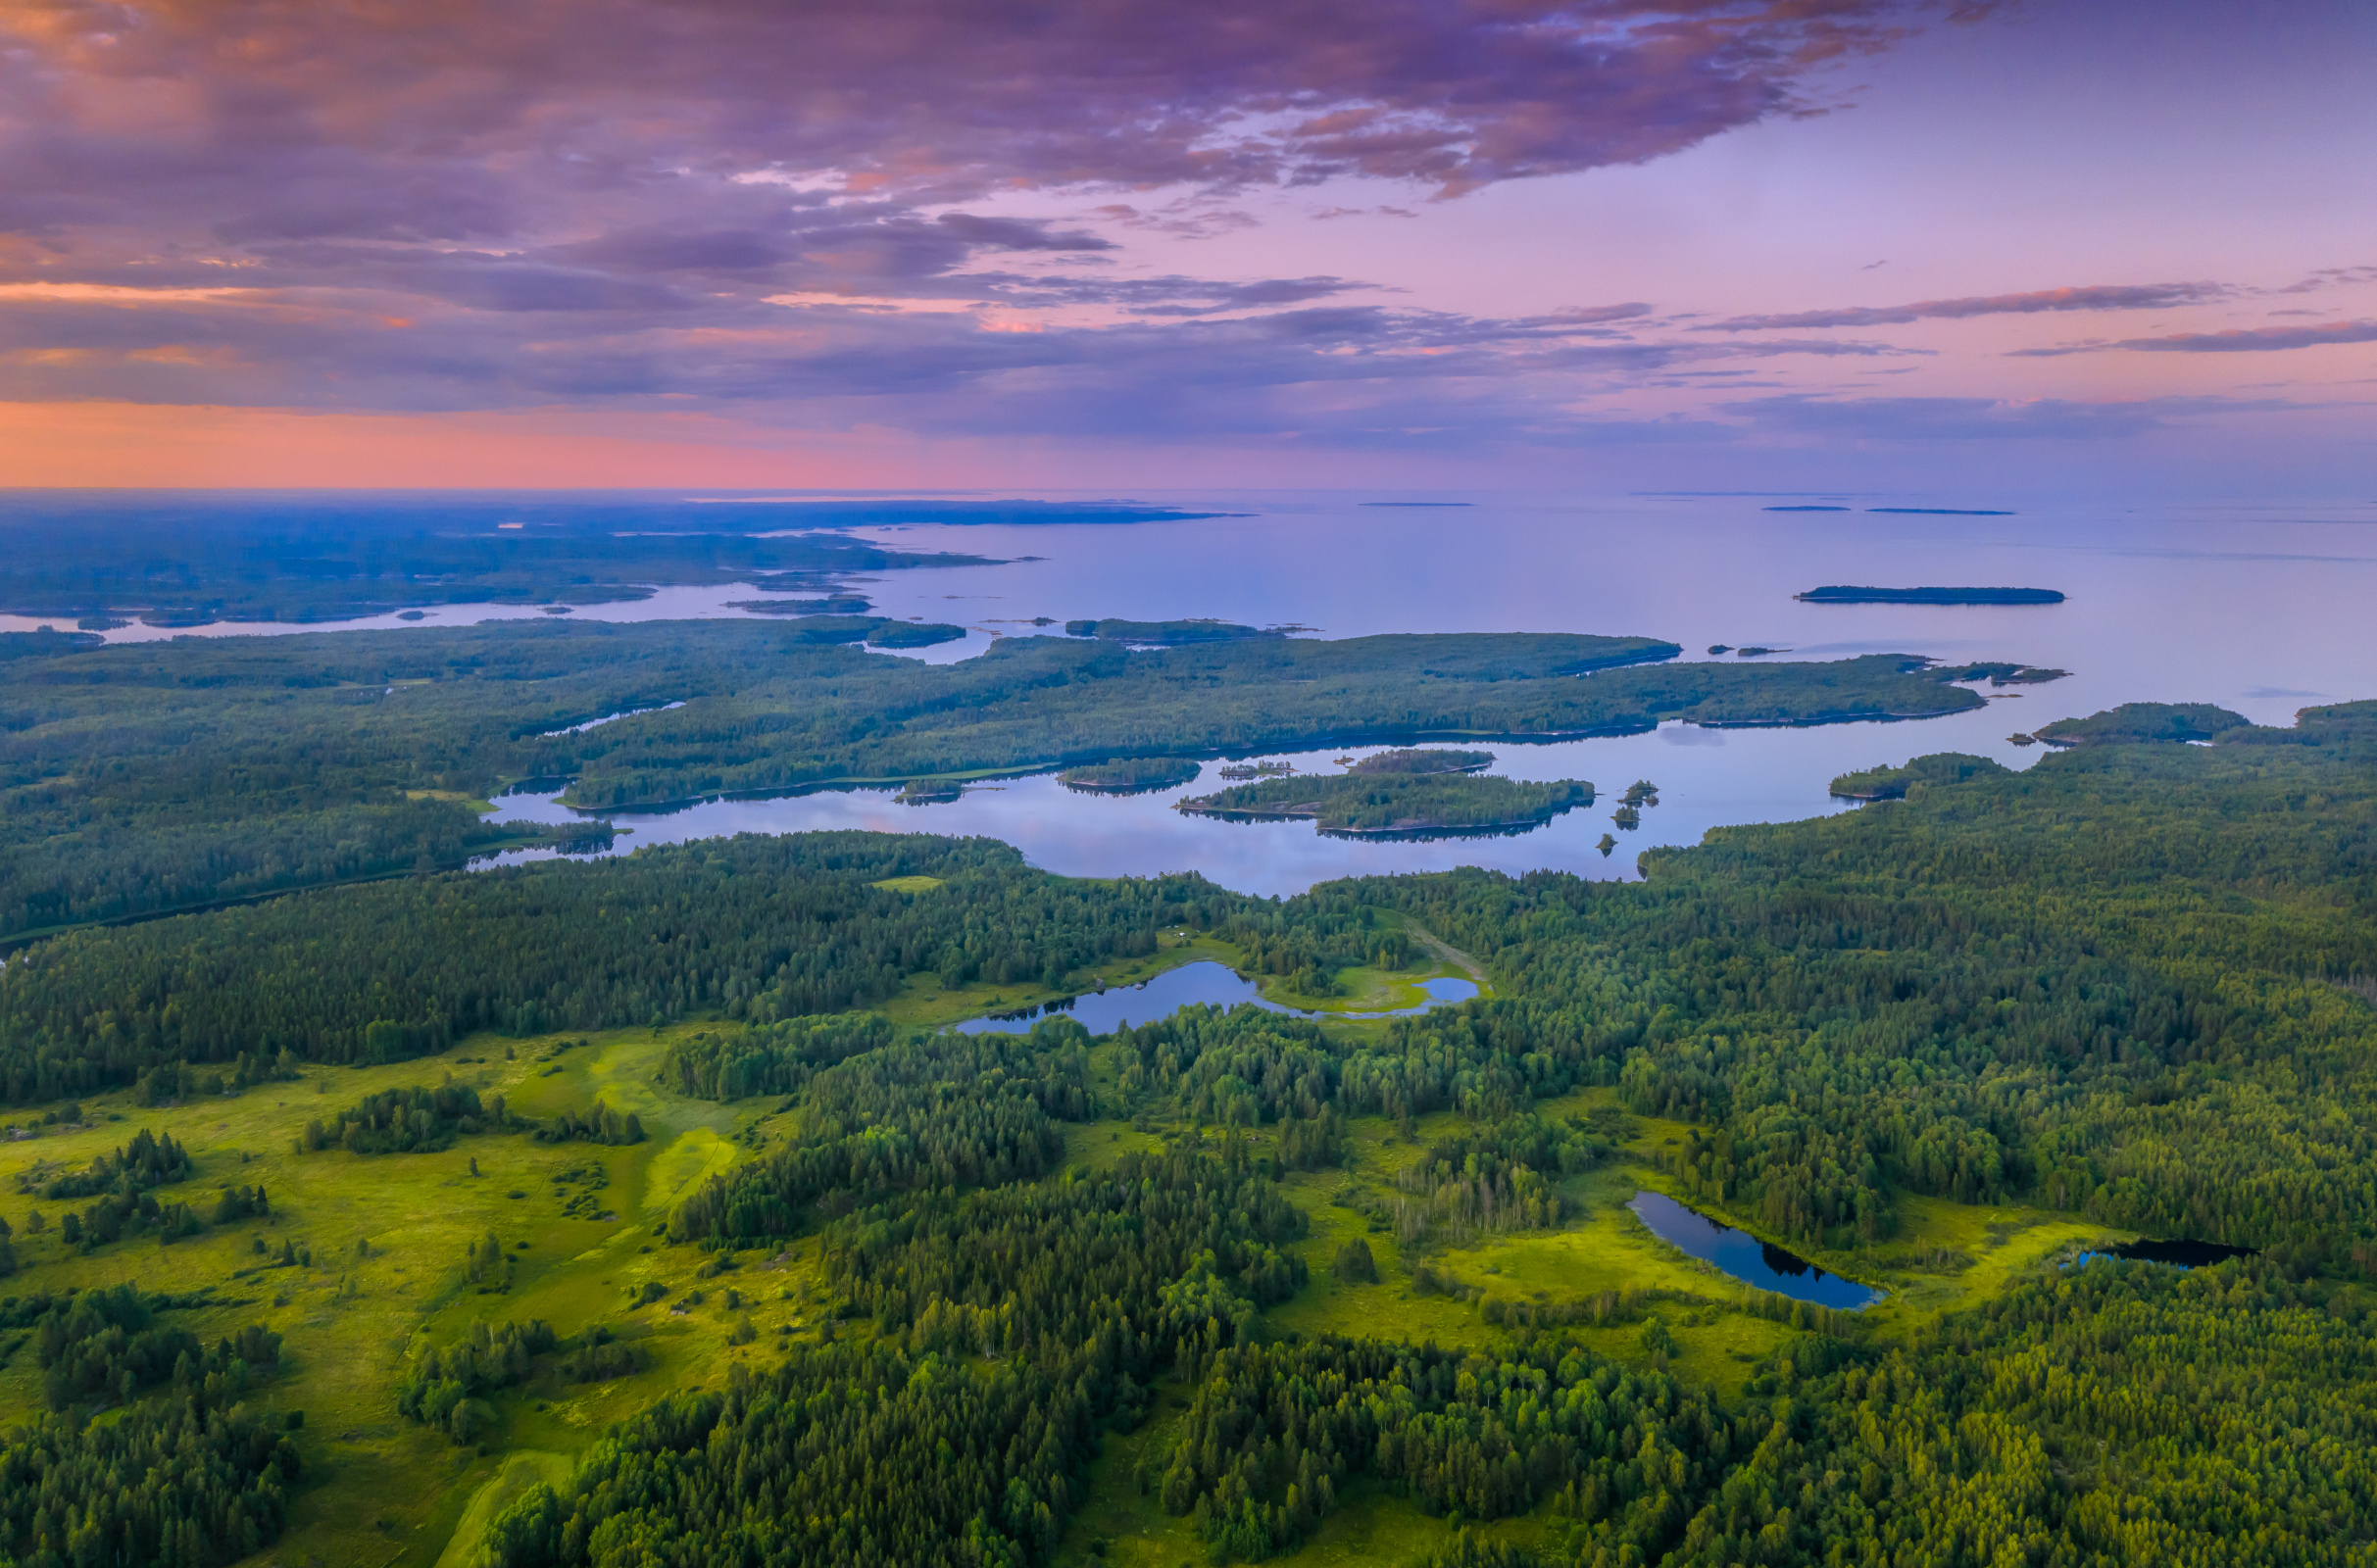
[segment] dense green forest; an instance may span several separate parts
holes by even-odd
[[[1151,954],[1167,924],[1216,925],[1242,913],[1268,923],[1258,905],[1192,877],[1073,883],[1026,868],[1016,851],[992,841],[852,834],[738,838],[656,849],[609,862],[556,862],[374,885],[53,940],[13,959],[0,986],[0,1094],[13,1102],[45,1101],[133,1079],[161,1060],[229,1061],[250,1051],[325,1061],[391,1061],[441,1050],[475,1029],[520,1035],[670,1020],[711,1009],[757,1024],[884,1002],[909,975],[932,971],[943,984],[1054,984],[1100,961]],[[908,876],[940,880],[924,893],[873,885]]]
[[[570,801],[594,807],[653,806],[718,794],[1023,771],[1134,758],[1177,758],[1465,734],[1552,735],[1648,729],[1666,716],[1714,723],[1797,722],[1952,712],[1980,703],[1953,671],[1886,656],[1798,665],[1648,664],[1677,651],[1649,639],[1539,635],[1376,637],[1336,642],[1276,639],[1138,653],[1099,639],[1007,638],[980,657],[943,667],[878,657],[843,643],[933,641],[954,632],[862,615],[767,623],[555,624],[193,640],[14,658],[0,704],[0,938],[306,887],[458,865],[471,855],[572,831],[482,822],[474,801],[521,780],[570,781]]]
[[[1148,1564],[1334,1556],[1465,1568],[2370,1563],[2377,1555],[2377,704],[2348,704],[2192,745],[2193,710],[2131,707],[2022,773],[1954,755],[1842,776],[1863,809],[1649,854],[1640,884],[1470,872],[1339,881],[1286,901],[1240,897],[1193,877],[1069,881],[990,841],[851,833],[707,841],[605,860],[384,881],[35,943],[0,969],[0,1071],[29,1138],[8,1149],[14,1298],[0,1298],[0,1550],[25,1563],[225,1563],[264,1552],[363,1485],[355,1445],[387,1441],[427,1488],[489,1488],[461,1544],[484,1568],[735,1563]],[[935,1030],[1013,987],[1065,993],[1112,969],[1213,955],[1302,998],[1448,951],[1492,981],[1478,1002],[1370,1022],[1200,1006],[1100,1038],[1060,1012],[1020,1035]],[[1823,1312],[1744,1292],[1649,1249],[1618,1204],[1643,1183],[1887,1286],[1870,1312]],[[2077,1254],[2109,1232],[2221,1241],[2253,1254],[2190,1271]],[[415,1541],[357,1516],[371,1560],[435,1561],[460,1505]],[[1395,770],[1253,786],[1445,789],[1503,781]],[[327,1387],[347,1400],[334,1435],[292,1418]],[[132,1269],[170,1269],[223,1293],[160,1294]],[[504,1481],[508,1452],[573,1457]],[[1071,658],[1176,659],[1055,643]]]

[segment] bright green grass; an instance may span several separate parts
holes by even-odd
[[[303,1080],[177,1107],[141,1109],[121,1094],[85,1100],[86,1113],[124,1119],[0,1147],[0,1207],[14,1228],[23,1271],[0,1288],[10,1293],[131,1283],[150,1291],[217,1287],[223,1305],[174,1317],[206,1338],[260,1319],[285,1336],[283,1375],[255,1396],[263,1405],[307,1411],[299,1439],[308,1466],[284,1539],[256,1561],[431,1565],[466,1519],[481,1529],[503,1488],[526,1483],[508,1458],[528,1452],[564,1469],[606,1425],[673,1391],[720,1384],[733,1361],[769,1357],[782,1325],[816,1329],[815,1249],[777,1264],[748,1255],[733,1272],[696,1282],[699,1251],[665,1248],[651,1230],[670,1202],[743,1152],[738,1132],[773,1102],[719,1106],[660,1093],[649,1076],[674,1031],[618,1030],[544,1061],[558,1038],[517,1042],[475,1038],[440,1058],[375,1068],[308,1068]],[[400,1419],[394,1392],[412,1348],[454,1340],[470,1321],[533,1318],[571,1335],[598,1321],[654,1351],[650,1370],[613,1383],[569,1388],[547,1379],[500,1396],[488,1459]],[[61,1247],[55,1224],[71,1206],[16,1195],[12,1178],[45,1160],[76,1168],[148,1126],[188,1146],[199,1176],[159,1195],[209,1206],[219,1185],[263,1183],[275,1213],[165,1247],[135,1237],[85,1257]],[[300,1155],[291,1147],[302,1125],[378,1090],[438,1081],[445,1070],[534,1114],[591,1106],[597,1097],[642,1117],[649,1140],[631,1148],[537,1144],[522,1135],[476,1135],[440,1153],[358,1156],[334,1150]],[[462,1280],[466,1248],[491,1230],[509,1247],[524,1241],[511,1294],[482,1294]],[[0,1371],[0,1425],[23,1421],[42,1406],[33,1353],[23,1348]],[[564,1216],[556,1173],[592,1168],[609,1178],[597,1196],[605,1219]],[[250,1242],[309,1242],[314,1267],[265,1270]],[[760,1339],[746,1348],[727,1344],[738,1314],[724,1307],[725,1289],[740,1291]],[[626,1292],[650,1279],[669,1287],[672,1300],[627,1312]],[[688,1287],[704,1292],[704,1303],[679,1315],[669,1309]],[[43,1235],[27,1234],[32,1208],[50,1220]]]
[[[874,888],[908,894],[915,894],[936,889],[944,885],[944,879],[923,875],[912,875],[884,879],[868,884]]]
[[[538,1483],[559,1486],[567,1481],[574,1466],[570,1455],[522,1449],[503,1457],[494,1475],[469,1495],[467,1503],[434,1568],[470,1568],[479,1543],[500,1513]],[[455,1494],[464,1494],[458,1486]]]
[[[661,1028],[520,1042],[476,1037],[440,1058],[377,1068],[308,1068],[303,1080],[181,1106],[142,1110],[121,1093],[84,1102],[98,1127],[0,1145],[0,1200],[25,1268],[1,1292],[132,1283],[152,1291],[216,1287],[223,1304],[175,1317],[208,1338],[259,1318],[286,1336],[285,1372],[256,1398],[308,1413],[299,1440],[309,1467],[283,1540],[253,1561],[423,1567],[459,1560],[509,1499],[540,1478],[562,1475],[604,1428],[667,1394],[721,1384],[734,1363],[768,1364],[787,1335],[814,1336],[825,1310],[815,1238],[709,1279],[694,1278],[706,1255],[655,1234],[673,1202],[749,1152],[756,1131],[778,1116],[773,1098],[720,1106],[665,1092],[652,1074],[671,1041],[703,1023]],[[1609,1290],[1661,1288],[1695,1298],[1659,1308],[1681,1350],[1671,1369],[1727,1396],[1792,1331],[1733,1308],[1744,1288],[1652,1238],[1621,1206],[1637,1187],[1659,1181],[1641,1157],[1683,1138],[1683,1124],[1637,1117],[1626,1159],[1564,1184],[1578,1213],[1559,1228],[1405,1249],[1334,1198],[1349,1181],[1371,1194],[1391,1194],[1395,1173],[1461,1119],[1446,1112],[1419,1118],[1410,1141],[1377,1116],[1351,1123],[1347,1168],[1289,1175],[1285,1191],[1310,1218],[1308,1290],[1265,1315],[1272,1330],[1384,1336],[1493,1352],[1510,1342],[1469,1300],[1411,1290],[1416,1261],[1503,1299],[1561,1300]],[[499,1396],[486,1457],[399,1419],[393,1394],[412,1349],[456,1339],[471,1321],[535,1318],[569,1336],[599,1322],[649,1349],[655,1364],[633,1378],[574,1388],[546,1377]],[[1872,1317],[1885,1339],[1992,1293],[2103,1228],[2037,1211],[1902,1199],[1903,1234],[1863,1253],[1813,1252],[1814,1261],[1894,1291]],[[208,1206],[219,1185],[264,1183],[276,1212],[164,1248],[138,1237],[85,1257],[61,1248],[55,1224],[69,1206],[16,1195],[14,1177],[48,1162],[75,1169],[147,1126],[190,1148],[199,1177],[159,1195]],[[604,1102],[640,1116],[649,1140],[620,1150],[482,1134],[436,1154],[294,1153],[301,1126],[381,1089],[436,1082],[445,1071],[536,1116]],[[1136,1453],[1180,1408],[1165,1403],[1137,1435],[1110,1437],[1062,1558],[1075,1563],[1101,1536],[1119,1564],[1202,1562],[1203,1544],[1135,1491]],[[1284,1563],[1402,1563],[1447,1533],[1407,1502],[1358,1484],[1317,1537]],[[1067,1129],[1067,1164],[1098,1166],[1193,1133],[1175,1124],[1106,1120]],[[465,1249],[491,1230],[508,1245],[526,1242],[510,1294],[484,1294],[462,1281]],[[0,1426],[40,1408],[39,1376],[27,1347],[0,1367]],[[1181,962],[1238,955],[1197,939],[1104,973],[1107,984],[1126,984]],[[1377,1285],[1342,1285],[1330,1264],[1353,1236],[1368,1240],[1382,1274]],[[555,1175],[600,1170],[597,1218],[564,1216]],[[310,1242],[312,1268],[260,1270],[255,1238]],[[1595,1350],[1641,1364],[1638,1326],[1578,1330]],[[1122,1063],[1116,1046],[1092,1051],[1092,1081],[1114,1104]],[[990,1009],[979,990],[916,1000],[954,1017]],[[1595,1090],[1536,1107],[1561,1116],[1610,1102]],[[1494,1527],[1522,1542],[1554,1528],[1540,1516]],[[670,1299],[629,1312],[627,1294],[650,1280]],[[1972,1262],[1960,1269],[1919,1265],[1932,1248]],[[728,1337],[746,1311],[760,1337],[739,1348]],[[1379,1025],[1330,1024],[1331,1032],[1360,1037]],[[51,1223],[30,1235],[33,1207]]]

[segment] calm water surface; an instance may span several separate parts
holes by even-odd
[[[1227,1009],[1242,1005],[1300,1018],[1370,1019],[1420,1014],[1435,1006],[1456,1004],[1476,997],[1479,988],[1469,980],[1446,977],[1421,982],[1419,987],[1430,999],[1419,1005],[1374,1012],[1306,1012],[1263,1000],[1255,984],[1219,962],[1207,960],[1179,966],[1137,986],[1113,988],[1031,1008],[968,1020],[954,1027],[962,1033],[1025,1033],[1040,1019],[1053,1016],[1071,1016],[1095,1035],[1164,1019],[1188,1004],[1212,1004]]]
[[[2005,495],[1581,496],[1250,492],[1143,492],[1134,499],[1238,514],[1169,523],[863,529],[891,545],[1009,557],[1006,565],[899,571],[855,584],[883,613],[966,624],[966,640],[903,654],[941,663],[971,657],[1039,616],[1212,617],[1312,627],[1331,638],[1396,632],[1525,630],[1648,635],[1678,642],[1697,660],[1710,644],[1769,646],[1808,660],[1883,651],[2053,664],[2075,672],[2069,680],[1996,694],[1984,710],[1935,720],[1765,731],[1664,726],[1654,733],[1540,746],[1498,745],[1498,770],[1515,778],[1592,780],[1604,801],[1518,837],[1408,843],[1323,840],[1307,824],[1219,822],[1183,816],[1171,803],[1217,786],[1213,767],[1194,785],[1153,796],[1094,798],[1062,790],[1049,776],[1002,781],[941,806],[901,806],[883,791],[702,804],[665,815],[622,813],[617,850],[721,834],[845,828],[992,835],[1017,845],[1035,864],[1070,875],[1149,874],[1191,868],[1240,892],[1288,895],[1334,876],[1483,866],[1515,873],[1548,866],[1597,878],[1629,878],[1644,848],[1695,844],[1711,826],[1797,819],[1849,808],[1824,792],[1838,772],[1949,749],[1977,753],[2020,768],[2039,758],[2006,738],[2062,717],[2140,700],[2217,702],[2261,722],[2286,723],[2300,707],[2377,693],[2377,503],[2169,507]],[[1813,606],[1791,596],[1825,583],[2050,587],[2070,597],[2048,607]],[[607,620],[729,616],[754,588],[665,588],[643,602],[578,607],[572,618]],[[458,606],[348,624],[382,628],[542,616],[535,607]],[[1657,783],[1661,801],[1631,833],[1609,822],[1615,795],[1638,777]],[[1864,511],[1878,506],[2006,507],[2012,516],[1902,515]],[[502,814],[556,821],[571,815],[549,798],[508,798]],[[1466,501],[1459,509],[1364,506],[1374,500]],[[325,629],[216,625],[201,636]],[[1288,756],[1302,769],[1331,770],[1329,752]],[[1847,512],[1773,513],[1769,505],[1837,504]],[[112,640],[188,635],[133,625]]]
[[[1704,1215],[1663,1195],[1645,1190],[1626,1205],[1658,1236],[1691,1255],[1708,1262],[1724,1273],[1758,1288],[1796,1299],[1846,1310],[1859,1309],[1883,1298],[1883,1294],[1859,1283],[1835,1276],[1782,1249]]]
[[[2142,1241],[2082,1253],[2075,1261],[2079,1266],[2099,1257],[2149,1262],[2185,1269],[2214,1265],[2234,1258],[2257,1255],[2251,1250],[2193,1240]]]

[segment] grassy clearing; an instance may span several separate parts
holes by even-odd
[[[300,1439],[309,1468],[287,1535],[257,1563],[455,1565],[509,1501],[540,1479],[562,1477],[602,1430],[666,1394],[718,1385],[738,1359],[759,1365],[824,1323],[816,1239],[705,1275],[706,1254],[665,1246],[656,1228],[681,1197],[747,1154],[780,1113],[773,1098],[721,1106],[666,1093],[651,1074],[671,1041],[706,1024],[512,1042],[476,1037],[440,1058],[376,1068],[308,1068],[303,1079],[219,1100],[142,1110],[121,1093],[84,1102],[92,1125],[0,1145],[0,1200],[25,1266],[8,1293],[130,1283],[149,1290],[217,1289],[217,1303],[174,1319],[208,1338],[260,1319],[286,1336],[285,1373],[258,1400],[308,1412]],[[1481,1302],[1413,1289],[1419,1261],[1497,1301],[1561,1301],[1605,1292],[1662,1288],[1695,1298],[1658,1308],[1680,1349],[1667,1366],[1729,1398],[1792,1330],[1737,1308],[1745,1288],[1654,1239],[1622,1206],[1638,1188],[1659,1180],[1643,1158],[1685,1135],[1683,1124],[1636,1117],[1619,1160],[1562,1184],[1572,1216],[1556,1228],[1405,1245],[1351,1201],[1393,1193],[1395,1173],[1462,1119],[1439,1112],[1404,1132],[1380,1117],[1354,1121],[1344,1167],[1288,1175],[1284,1189],[1312,1222],[1302,1249],[1312,1283],[1265,1317],[1269,1332],[1383,1336],[1497,1353],[1513,1332],[1486,1321]],[[1895,1295],[1871,1316],[1884,1339],[1988,1296],[2103,1228],[2039,1211],[1904,1199],[1902,1235],[1864,1252],[1812,1254],[1822,1266],[1885,1284]],[[500,1418],[481,1447],[463,1448],[396,1414],[394,1391],[414,1351],[457,1340],[471,1322],[537,1318],[568,1336],[599,1323],[651,1356],[645,1371],[608,1383],[564,1386],[551,1372],[493,1398]],[[43,1167],[78,1168],[148,1126],[188,1146],[200,1174],[158,1195],[207,1207],[220,1185],[263,1183],[275,1212],[165,1247],[138,1237],[85,1255],[62,1248],[56,1224],[70,1206],[16,1194],[13,1177]],[[374,1091],[434,1082],[447,1072],[533,1116],[608,1103],[641,1118],[649,1137],[641,1146],[541,1145],[522,1135],[479,1135],[428,1155],[296,1154],[298,1130]],[[1133,1469],[1185,1402],[1169,1387],[1138,1434],[1110,1436],[1060,1559],[1086,1564],[1097,1542],[1110,1563],[1161,1568],[1205,1561],[1203,1543],[1138,1494]],[[1286,1564],[1401,1564],[1446,1536],[1448,1527],[1382,1490],[1357,1482],[1337,1513]],[[1108,1119],[1067,1129],[1067,1164],[1098,1167],[1192,1132],[1175,1124]],[[1026,1004],[1015,993],[933,990],[901,999],[916,1024]],[[42,1402],[31,1349],[22,1346],[0,1365],[0,1424],[26,1419]],[[492,1231],[518,1261],[509,1293],[474,1289],[462,1277],[466,1248]],[[1126,985],[1182,962],[1238,957],[1218,943],[1186,939],[1102,978]],[[1594,1350],[1647,1365],[1638,1324],[1575,1330]],[[1338,1249],[1359,1235],[1372,1247],[1379,1284],[1341,1283],[1331,1267]],[[1122,1062],[1113,1044],[1092,1051],[1093,1083],[1114,1103]],[[1536,1107],[1558,1116],[1610,1104],[1594,1090]],[[1521,1544],[1555,1528],[1541,1515],[1493,1527]],[[310,1267],[270,1267],[284,1239],[312,1248]],[[1362,1001],[1420,977],[1377,976]],[[1355,1038],[1384,1026],[1349,1021],[1330,1029]],[[630,1306],[648,1283],[665,1298]]]
[[[651,1229],[679,1195],[745,1152],[739,1133],[768,1105],[720,1106],[661,1094],[648,1075],[677,1029],[604,1033],[547,1059],[570,1036],[517,1042],[473,1038],[443,1057],[374,1068],[308,1068],[300,1081],[256,1087],[237,1097],[143,1110],[122,1093],[83,1102],[96,1126],[0,1145],[0,1205],[14,1229],[22,1271],[4,1286],[9,1295],[131,1283],[146,1291],[217,1290],[217,1303],[172,1319],[210,1339],[258,1320],[284,1334],[284,1373],[255,1396],[267,1407],[307,1411],[300,1441],[308,1467],[286,1536],[258,1561],[433,1565],[464,1523],[492,1517],[507,1491],[568,1464],[606,1425],[668,1393],[722,1383],[727,1366],[816,1328],[813,1250],[697,1280],[703,1253],[663,1248]],[[470,1322],[540,1318],[567,1336],[599,1322],[652,1353],[647,1370],[612,1383],[565,1387],[551,1377],[498,1396],[488,1457],[400,1418],[393,1403],[405,1363],[416,1348],[457,1340]],[[61,1245],[56,1222],[73,1206],[18,1194],[14,1178],[43,1164],[78,1168],[147,1126],[189,1147],[199,1174],[157,1195],[209,1208],[220,1185],[263,1183],[274,1212],[166,1246],[135,1236],[85,1256]],[[606,1101],[642,1117],[649,1140],[632,1148],[537,1144],[524,1135],[474,1135],[432,1154],[295,1153],[301,1127],[380,1090],[436,1082],[447,1072],[536,1116]],[[23,1420],[42,1407],[41,1379],[28,1347],[0,1364],[0,1425]],[[511,1292],[484,1292],[464,1282],[466,1249],[492,1231],[519,1261]],[[312,1266],[270,1267],[285,1239],[311,1248]],[[628,1291],[657,1282],[669,1298],[629,1311]],[[746,1313],[760,1338],[744,1347],[728,1340]],[[48,1223],[29,1234],[33,1209]]]
[[[468,1494],[458,1486],[453,1493],[468,1499],[457,1522],[448,1533],[448,1542],[434,1568],[470,1568],[475,1550],[496,1518],[519,1497],[539,1483],[558,1485],[565,1483],[574,1466],[571,1455],[523,1449],[504,1456],[494,1475]]]

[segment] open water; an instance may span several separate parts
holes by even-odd
[[[1214,618],[1311,627],[1330,638],[1393,632],[1532,630],[1659,636],[1702,660],[1710,644],[1771,647],[1803,660],[1886,652],[2049,664],[2073,671],[2069,680],[1997,693],[1983,710],[1935,720],[1758,731],[1669,724],[1652,733],[1539,746],[1497,745],[1498,770],[1515,778],[1592,780],[1602,803],[1516,837],[1408,843],[1328,840],[1304,823],[1230,823],[1181,815],[1173,802],[1216,786],[1214,777],[1154,796],[1093,797],[1066,792],[1047,776],[1001,781],[943,805],[903,806],[881,791],[700,804],[667,814],[613,813],[627,828],[614,851],[718,834],[854,828],[991,835],[1017,845],[1037,865],[1073,875],[1195,870],[1240,892],[1288,895],[1334,876],[1483,866],[1516,873],[1545,866],[1600,878],[1633,877],[1644,848],[1695,844],[1711,826],[1797,819],[1850,808],[1825,793],[1839,772],[1948,749],[1982,754],[2021,768],[2041,755],[2007,740],[2055,719],[2141,700],[2217,702],[2260,722],[2287,723],[2300,707],[2377,693],[2377,502],[2214,506],[2083,503],[2009,495],[1641,495],[1612,497],[1291,492],[1145,492],[1130,499],[1231,515],[1158,523],[884,527],[860,531],[895,546],[1004,557],[1003,565],[898,571],[854,584],[882,613],[963,623],[966,639],[907,655],[940,662],[969,658],[1037,617]],[[1792,595],[1829,584],[2053,587],[2068,601],[2046,607],[1810,606]],[[723,617],[755,589],[737,585],[662,589],[648,600],[577,608],[574,619]],[[540,616],[535,607],[460,606],[345,625],[395,628]],[[1632,832],[1611,825],[1614,797],[1637,778],[1657,783],[1661,801]],[[507,798],[502,814],[557,821],[571,814],[547,796]],[[1881,506],[2004,511],[2007,515],[1881,513]],[[326,629],[222,624],[198,636]],[[131,625],[113,640],[193,635]],[[1308,770],[1333,767],[1325,752],[1285,758]],[[0,615],[0,631],[37,623]]]
[[[907,806],[876,790],[700,804],[663,815],[624,813],[616,850],[718,834],[845,828],[990,835],[1017,845],[1035,864],[1070,875],[1118,875],[1194,869],[1236,891],[1284,896],[1332,877],[1481,866],[1516,873],[1547,866],[1598,878],[1632,878],[1644,848],[1696,844],[1711,826],[1798,819],[1852,808],[1825,793],[1841,771],[1954,749],[2027,767],[2042,754],[2008,737],[2127,701],[2213,701],[2260,722],[2287,723],[2299,708],[2377,693],[2377,504],[2178,508],[2047,504],[1995,497],[1476,497],[1469,507],[1375,506],[1384,496],[1262,493],[1152,493],[1136,498],[1237,515],[1128,525],[912,526],[864,530],[891,545],[1007,557],[1008,564],[893,573],[859,585],[884,613],[966,624],[968,640],[922,652],[938,661],[970,657],[997,636],[1031,633],[1030,618],[1208,616],[1342,637],[1403,631],[1563,631],[1663,637],[1703,660],[1709,645],[1773,647],[1801,660],[1887,652],[2049,664],[2074,672],[2068,680],[1994,693],[1984,709],[1940,719],[1750,731],[1668,724],[1653,733],[1535,746],[1499,745],[1497,770],[1516,778],[1592,780],[1602,802],[1517,836],[1397,844],[1322,838],[1308,823],[1232,823],[1182,815],[1172,803],[1218,786],[1212,766],[1197,783],[1153,795],[1097,798],[1065,791],[1047,776],[1000,781],[942,805]],[[2069,598],[2046,607],[1815,606],[1792,595],[1828,584],[2053,587]],[[580,611],[598,619],[697,612],[751,592],[739,586]],[[1616,795],[1637,778],[1657,783],[1661,801],[1632,832],[1611,825]],[[509,798],[502,814],[556,821],[570,814],[549,798]],[[1879,506],[2007,508],[2012,515],[1905,514],[1866,511]],[[1326,752],[1280,755],[1305,770],[1332,770]],[[1769,506],[1835,504],[1844,512],[1767,512]]]
[[[1244,1005],[1298,1018],[1374,1019],[1421,1014],[1436,1006],[1466,1002],[1480,993],[1474,981],[1446,976],[1419,983],[1428,1000],[1418,1004],[1380,1011],[1320,1013],[1290,1008],[1262,998],[1257,985],[1218,961],[1205,960],[1182,965],[1135,986],[1110,988],[1025,1009],[967,1020],[954,1026],[960,1033],[1025,1033],[1044,1017],[1072,1017],[1093,1034],[1105,1034],[1123,1027],[1136,1027],[1164,1018],[1186,1006],[1206,1004],[1227,1010]]]
[[[1859,1309],[1881,1299],[1883,1294],[1863,1285],[1832,1274],[1751,1234],[1718,1222],[1659,1193],[1644,1190],[1627,1205],[1655,1234],[1684,1251],[1748,1284],[1797,1299],[1844,1310]]]

